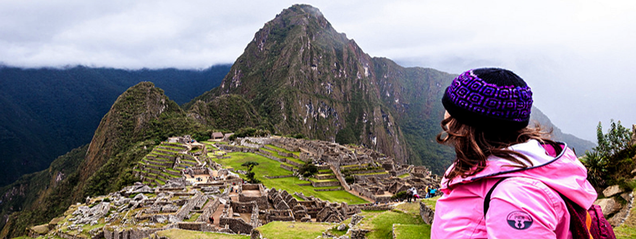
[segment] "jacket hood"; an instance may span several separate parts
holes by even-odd
[[[463,184],[486,178],[495,178],[522,177],[535,179],[540,181],[584,208],[589,208],[596,199],[597,195],[596,191],[587,180],[587,170],[565,143],[561,143],[563,149],[560,155],[556,155],[554,150],[551,146],[542,144],[536,140],[530,140],[527,142],[515,145],[508,148],[527,156],[531,161],[533,166],[522,168],[517,164],[508,160],[491,155],[487,160],[486,168],[475,175],[464,178],[458,177],[451,180],[449,185],[447,178],[443,178],[441,184],[441,190],[445,193],[455,185],[459,184]],[[518,159],[522,162],[526,162],[524,159]],[[447,171],[452,170],[452,165]]]

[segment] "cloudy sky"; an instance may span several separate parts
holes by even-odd
[[[527,1],[455,1],[393,0],[314,1],[310,2],[245,0],[223,1],[137,1],[123,0],[101,1],[73,0],[0,0],[0,64],[25,67],[61,67],[77,64],[131,69],[172,67],[188,69],[199,69],[222,63],[233,63],[260,28],[284,9],[296,3],[305,3],[318,7],[338,32],[344,32],[371,56],[391,58],[403,66],[429,67],[456,74],[471,68],[494,66],[512,69],[533,87],[536,105],[563,131],[595,142],[595,128],[599,121],[607,125],[611,119],[621,120],[623,125],[635,124],[636,80],[632,71],[636,65],[636,1],[539,0]]]

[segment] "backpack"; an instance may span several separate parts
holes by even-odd
[[[583,208],[579,205],[573,202],[568,198],[559,193],[560,197],[564,200],[570,215],[570,225],[569,229],[572,234],[572,238],[609,239],[616,239],[613,229],[605,218],[599,205],[593,205],[587,210]],[[502,178],[493,185],[486,195],[484,202],[484,219],[486,214],[490,205],[491,195],[497,185],[508,178]]]

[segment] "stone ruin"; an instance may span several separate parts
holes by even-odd
[[[79,231],[82,225],[95,225],[101,218],[108,223],[116,223],[115,226],[107,226],[90,233],[108,238],[140,238],[147,237],[156,231],[171,228],[180,228],[190,230],[248,234],[256,227],[274,221],[327,222],[338,223],[359,213],[364,206],[350,205],[343,203],[333,203],[299,193],[291,194],[284,190],[267,189],[261,184],[243,184],[243,180],[235,173],[224,168],[207,158],[206,146],[201,148],[202,153],[190,153],[194,143],[189,136],[168,139],[172,142],[182,142],[188,146],[173,145],[156,147],[162,152],[150,158],[142,166],[153,172],[161,171],[160,167],[188,167],[183,170],[180,177],[174,177],[161,186],[151,187],[160,183],[149,174],[142,175],[146,184],[138,183],[111,194],[101,199],[89,199],[87,205],[76,208],[73,219],[63,225],[69,238],[74,235],[68,231]],[[428,185],[438,185],[437,178],[432,178],[426,167],[395,164],[392,159],[365,148],[350,148],[333,143],[321,141],[274,137],[275,138],[251,138],[238,140],[243,144],[250,144],[249,147],[238,145],[224,145],[231,150],[256,152],[267,143],[299,154],[289,154],[285,157],[296,157],[303,161],[318,164],[321,169],[331,169],[335,173],[339,183],[346,188],[350,187],[363,196],[376,202],[390,202],[392,195],[411,187],[422,188]],[[350,186],[346,183],[340,169],[347,166],[369,165],[370,170],[361,171],[366,174],[355,175],[355,183]],[[206,180],[186,180],[196,175],[209,175]],[[173,152],[178,148],[183,153],[177,154]],[[195,220],[188,220],[195,215],[199,217]],[[405,178],[396,177],[408,174]]]

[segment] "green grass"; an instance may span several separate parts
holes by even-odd
[[[231,168],[245,170],[246,168],[240,165],[249,161],[259,162],[258,166],[254,167],[253,171],[256,175],[256,179],[260,179],[264,186],[271,188],[282,189],[288,191],[289,193],[300,192],[307,196],[313,196],[325,200],[336,202],[345,202],[349,204],[359,204],[368,203],[367,201],[345,191],[314,191],[313,186],[299,186],[296,184],[306,184],[310,182],[306,181],[300,180],[298,178],[292,177],[272,179],[268,179],[263,176],[279,176],[292,174],[293,173],[280,167],[280,162],[256,154],[248,153],[234,152],[232,153],[227,153],[230,158],[224,159],[213,159],[218,163],[222,164],[226,168]]]
[[[263,238],[276,238],[295,239],[299,239],[316,238],[322,235],[323,232],[333,227],[333,224],[327,223],[310,223],[290,222],[286,222],[274,221],[262,226],[257,228],[260,231]]]
[[[289,159],[291,161],[298,163],[302,165],[303,165],[307,162],[302,161],[302,160],[291,157],[281,156],[283,155],[278,154],[278,152],[264,148],[262,148],[260,149],[269,152],[275,157],[283,159]],[[287,152],[289,152],[288,150]]]
[[[407,211],[407,214],[401,210],[394,210],[390,211],[363,211],[361,215],[365,217],[362,222],[362,228],[372,231],[366,237],[370,239],[388,239],[392,238],[393,223],[394,224],[424,226],[424,231],[430,233],[430,226],[424,224],[419,214],[419,209],[417,214],[414,214]],[[429,238],[427,237],[418,237],[421,238]]]
[[[310,181],[315,182],[335,182],[339,180],[335,178],[331,179],[325,179],[321,180],[314,178],[309,178]]]
[[[333,202],[345,202],[349,204],[357,204],[370,203],[365,200],[354,195],[348,192],[343,190],[339,191],[314,191],[315,188],[311,186],[299,186],[296,184],[309,183],[306,181],[302,181],[297,178],[293,177],[288,178],[270,179],[262,180],[263,184],[269,188],[283,189],[293,194],[295,192],[302,192],[306,196],[313,196],[319,198],[323,200],[327,200]]]
[[[378,172],[376,173],[372,173],[356,174],[354,172],[354,175],[359,175],[363,176],[368,175],[380,175],[389,174],[386,172]]]
[[[411,175],[408,173],[405,174],[400,175],[397,177],[401,178],[405,178]]]
[[[246,170],[246,167],[240,165],[246,162],[251,161],[257,162],[260,164],[254,167],[253,171],[256,175],[256,178],[260,180],[265,179],[264,176],[276,176],[289,175],[293,173],[280,167],[280,162],[255,154],[238,152],[234,152],[226,154],[231,158],[223,159],[212,159],[221,164],[226,168],[230,167],[235,169]]]
[[[421,199],[422,203],[423,201],[425,205],[426,205],[433,210],[435,210],[435,206],[437,199],[438,199],[442,196],[438,196],[436,197],[424,199]],[[419,211],[418,212],[419,214]]]
[[[295,152],[284,149],[270,144],[269,145],[265,145],[271,148],[276,149],[278,151],[286,153],[298,153],[300,152]]]
[[[636,208],[632,208],[630,211],[630,215],[621,226],[614,228],[614,231],[617,238],[636,238]]]
[[[194,213],[189,219],[183,220],[186,222],[194,222],[200,217],[201,213]]]
[[[249,239],[250,236],[231,234],[218,233],[206,232],[194,231],[178,229],[170,229],[166,230],[157,232],[157,234],[160,238],[163,237],[173,239],[231,239]]]
[[[430,234],[431,226],[429,225],[423,224],[419,225],[409,224],[395,224],[394,227],[394,233],[396,237],[396,238],[405,239],[411,239],[430,238]]]

